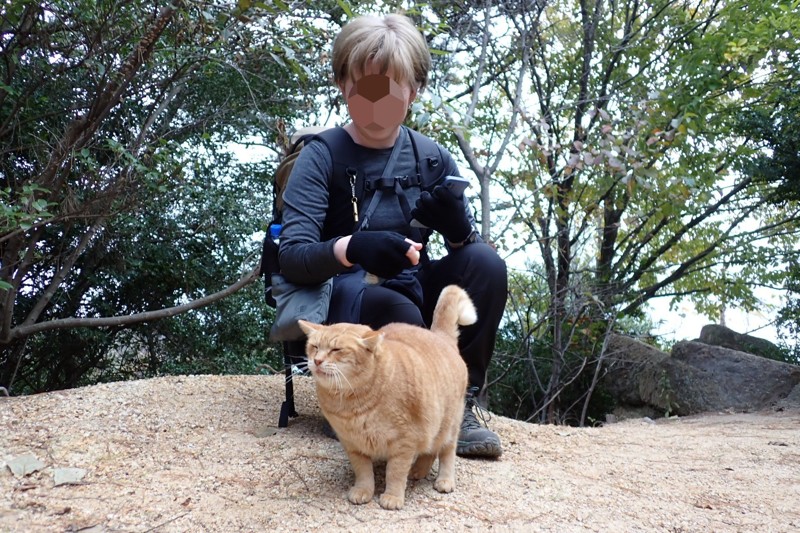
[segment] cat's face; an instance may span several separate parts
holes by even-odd
[[[375,350],[380,340],[380,334],[366,326],[344,323],[325,326],[299,321],[300,326],[308,337],[306,348],[308,367],[318,384],[327,388],[341,390],[352,388],[353,381],[371,365]]]

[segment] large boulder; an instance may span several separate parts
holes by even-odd
[[[800,384],[800,367],[767,359],[743,352],[693,341],[684,341],[676,344],[671,355],[631,338],[620,335],[611,335],[607,356],[608,370],[602,382],[606,389],[623,407],[648,406],[660,412],[683,415],[722,410],[751,411],[775,405],[792,397],[792,390]]]
[[[738,351],[753,354],[772,359],[778,358],[781,349],[776,345],[768,340],[737,332],[725,326],[713,324],[709,324],[702,328],[698,341],[705,344],[727,348]]]
[[[716,402],[708,405],[702,410],[715,410],[730,409],[738,411],[750,411],[772,406],[782,399],[786,398],[800,382],[800,367],[744,352],[694,341],[684,341],[676,344],[672,350],[672,358],[681,361],[695,369],[716,385],[719,392]]]

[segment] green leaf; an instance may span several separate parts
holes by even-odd
[[[287,65],[286,64],[282,58],[276,54],[272,52],[269,52],[269,54],[275,62],[281,66],[285,67]]]
[[[43,199],[38,199],[32,203],[32,207],[37,211],[42,211],[46,210],[47,206],[47,201]]]
[[[348,0],[337,0],[337,3],[339,6],[350,19],[354,16],[353,13],[352,8]]]

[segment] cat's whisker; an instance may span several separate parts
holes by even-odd
[[[336,377],[338,397],[339,397],[339,408],[342,409],[346,402],[346,397],[344,393],[344,384],[347,380],[343,373],[337,368]]]
[[[333,364],[331,367],[333,372],[332,374],[337,392],[342,393],[344,388],[343,385],[343,381],[347,379],[338,367],[338,365]]]
[[[355,395],[357,402],[358,400],[358,392],[347,378],[346,374],[334,363],[331,367],[333,371],[332,375],[334,382],[334,386],[333,388],[338,394],[340,404],[340,408],[344,405],[347,400],[345,392],[349,389],[350,392]]]
[[[341,373],[341,376],[344,381],[347,385],[351,392],[355,393],[356,392],[354,388],[350,382],[344,374],[345,373]]]

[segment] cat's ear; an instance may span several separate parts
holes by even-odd
[[[371,352],[375,352],[383,339],[383,334],[378,331],[369,331],[362,336],[362,341],[364,346]]]
[[[320,330],[323,326],[316,324],[303,320],[298,320],[298,324],[303,332],[307,335],[310,335],[314,331]]]

